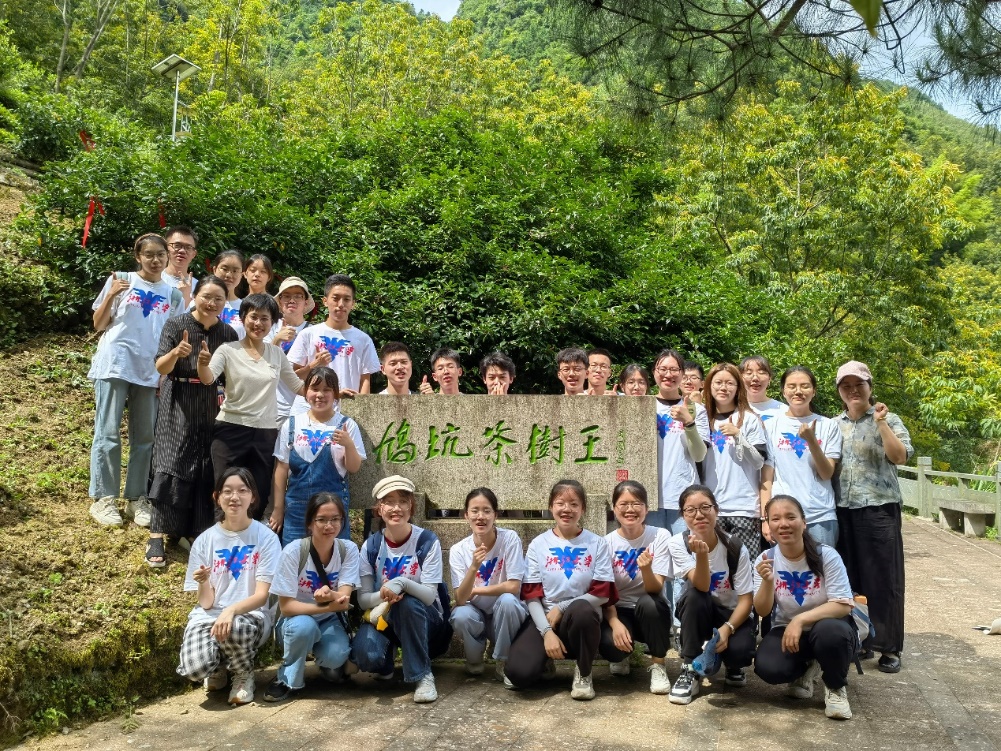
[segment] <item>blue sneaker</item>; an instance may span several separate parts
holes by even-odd
[[[714,628],[712,637],[705,643],[702,654],[695,658],[692,663],[693,670],[701,676],[706,677],[712,676],[718,672],[722,665],[722,656],[716,653],[716,645],[718,644],[719,636],[718,630]]]

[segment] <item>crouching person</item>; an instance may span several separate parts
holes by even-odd
[[[269,592],[281,551],[277,536],[264,525],[254,520],[251,514],[259,499],[253,476],[247,468],[233,467],[223,472],[216,483],[214,499],[221,520],[197,537],[191,549],[184,590],[197,592],[198,604],[191,612],[183,637],[177,673],[195,682],[203,682],[207,691],[223,689],[231,676],[230,705],[247,704],[253,700],[255,688],[253,669],[257,650],[266,642],[272,627],[273,617],[268,605]]]
[[[342,527],[348,523],[343,501],[334,493],[321,492],[310,497],[305,510],[305,529],[308,535],[284,548],[270,592],[278,596],[281,616],[275,632],[283,650],[282,663],[274,680],[265,693],[265,701],[277,702],[286,699],[304,687],[304,672],[307,655],[312,653],[322,676],[329,681],[338,682],[344,678],[344,666],[350,654],[350,643],[346,628],[345,613],[350,607],[350,595],[359,584],[359,550],[352,541],[338,538]]]

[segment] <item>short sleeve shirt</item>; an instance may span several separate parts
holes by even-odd
[[[335,428],[343,421],[343,426],[350,436],[363,461],[367,457],[358,425],[352,418],[345,418],[336,412],[327,422],[318,422],[311,420],[309,412],[289,417],[280,427],[274,450],[274,456],[278,461],[288,464],[291,451],[295,451],[297,455],[307,463],[311,463],[324,451],[331,451],[335,465],[342,478],[347,476],[344,447],[333,441]],[[293,429],[291,446],[289,442],[289,429],[290,421]]]
[[[522,581],[525,574],[525,560],[520,537],[515,531],[497,527],[497,540],[476,572],[474,587],[491,586],[513,580]],[[450,548],[449,555],[450,576],[453,589],[458,588],[472,564],[476,545],[471,534]],[[497,598],[493,596],[476,595],[471,598],[470,602],[483,612],[490,613]]]
[[[277,410],[279,419],[283,419],[288,416],[291,406],[295,399],[296,395],[284,383],[280,382],[277,385]],[[308,325],[305,321],[296,328],[296,336],[290,341],[282,341],[277,345],[287,356],[289,353],[299,333],[305,329]],[[272,328],[267,337],[267,342],[272,342],[277,333],[283,328],[284,324],[283,320],[279,320]]]
[[[768,557],[773,557],[773,564],[775,595],[772,617],[773,626],[785,626],[798,614],[815,608],[828,602],[853,603],[852,591],[842,559],[835,549],[826,545],[820,545],[824,575],[819,577],[809,569],[805,556],[795,561],[787,560],[776,547],[762,553],[755,562],[753,577],[755,592],[762,586],[763,581],[757,571],[757,564]]]
[[[748,552],[745,547],[741,547],[736,573],[732,574],[729,569],[726,546],[720,539],[709,554],[710,580],[710,594],[723,608],[731,610],[736,607],[739,595],[753,593],[753,581]],[[687,576],[696,566],[696,555],[687,549],[683,532],[671,537],[669,544],[672,563],[672,573],[675,579],[683,580],[683,593],[693,586]]]
[[[842,451],[842,438],[841,431],[836,422],[828,418],[814,414],[804,417],[793,417],[781,412],[766,423],[766,430],[769,440],[770,462],[774,468],[772,495],[787,494],[797,499],[803,507],[808,525],[836,519],[835,500],[832,482],[821,478],[817,473],[808,444],[798,433],[801,426],[816,420],[815,433],[821,449],[826,457],[839,461]]]
[[[679,400],[668,402],[658,398],[656,403],[658,440],[658,460],[660,484],[660,507],[667,509],[677,509],[678,500],[683,490],[690,485],[699,481],[696,464],[689,454],[688,443],[682,422],[671,417],[670,410]],[[693,404],[696,427],[699,435],[707,444],[710,439],[709,423],[704,406],[697,404]]]
[[[302,557],[302,542],[298,540],[282,549],[277,570],[270,592],[280,597],[293,597],[300,602],[314,604],[313,594],[323,587],[323,582],[310,555],[306,554],[304,566],[300,569],[299,562]],[[347,585],[356,588],[360,587],[359,568],[360,555],[357,546],[349,540],[335,541],[331,558],[324,568],[332,590]],[[340,548],[343,543],[345,558],[341,559]]]
[[[376,556],[374,569],[369,563],[370,553],[377,536],[367,538],[361,549],[360,576],[373,576],[374,587],[373,591],[377,591],[385,583],[401,576],[425,585],[434,587],[443,581],[443,566],[441,543],[436,539],[421,564],[417,552],[417,542],[424,529],[412,524],[412,531],[408,539],[400,545],[391,545],[384,535]],[[441,606],[436,597],[436,604],[440,611]]]
[[[616,587],[619,599],[616,605],[621,608],[634,609],[638,600],[645,592],[645,587],[637,559],[643,551],[649,549],[653,558],[651,566],[653,572],[664,577],[671,576],[670,554],[667,547],[670,534],[667,530],[651,526],[645,526],[641,536],[631,540],[625,538],[616,530],[606,535],[605,539],[609,547]]]
[[[610,552],[606,540],[588,530],[584,530],[575,539],[567,540],[557,536],[553,530],[549,530],[536,537],[529,545],[526,558],[525,583],[541,583],[543,588],[542,605],[547,612],[555,605],[580,597],[587,593],[594,581],[614,583],[615,577],[612,568]]]
[[[745,454],[749,450],[746,446],[739,447],[737,437],[725,435],[720,429],[727,422],[737,425],[739,415],[735,413],[726,418],[717,419],[712,427],[710,443],[704,464],[706,485],[713,490],[722,515],[759,517],[759,500],[760,468],[755,468]],[[761,420],[754,414],[749,412],[744,414],[740,430],[749,446],[766,446],[767,440]],[[741,457],[738,461],[738,448],[741,449]]]
[[[380,362],[372,339],[364,332],[352,326],[344,330],[337,330],[324,323],[319,323],[305,328],[297,336],[288,354],[290,360],[297,365],[303,365],[313,360],[318,352],[326,349],[331,356],[330,367],[337,373],[340,388],[358,391],[362,375],[380,372]],[[296,397],[291,409],[294,414],[303,411],[309,407],[302,397]]]
[[[279,348],[267,342],[264,343],[264,352],[259,360],[254,360],[240,341],[221,345],[212,355],[209,367],[215,379],[224,373],[226,377],[225,399],[220,409],[218,420],[254,428],[274,429],[277,423],[276,398],[275,384],[280,380],[295,392],[303,385],[285,355]]]

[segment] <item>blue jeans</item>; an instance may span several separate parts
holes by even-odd
[[[292,689],[298,689],[304,687],[304,671],[307,655],[312,652],[318,667],[336,669],[344,665],[348,658],[350,650],[349,638],[341,623],[340,617],[335,613],[318,618],[308,615],[299,615],[280,619],[276,631],[279,643],[283,646],[283,660],[277,674],[277,679]]]
[[[837,543],[839,534],[839,528],[838,521],[835,519],[825,521],[817,522],[808,525],[807,532],[816,542],[830,546],[835,547]]]
[[[494,646],[492,657],[496,660],[506,661],[511,643],[528,615],[526,607],[518,597],[509,593],[504,593],[495,600],[492,613],[486,613],[470,603],[455,607],[452,611],[450,621],[456,633],[462,637],[466,660],[471,663],[482,663],[487,638],[491,640]]]
[[[645,522],[646,525],[667,529],[673,534],[684,532],[687,528],[684,518],[678,509],[661,509],[648,512]],[[680,619],[678,621],[676,604],[680,599],[682,593],[683,581],[679,579],[673,579],[665,584],[663,595],[675,614],[674,621],[674,626],[680,629]]]
[[[391,606],[384,617],[390,626],[382,633],[369,623],[363,623],[356,634],[351,649],[351,658],[361,671],[378,673],[384,675],[393,672],[395,646],[401,646],[404,681],[416,683],[432,672],[428,646],[433,634],[445,626],[442,616],[434,606],[427,606],[411,595],[404,595],[403,599]]]
[[[96,407],[94,433],[91,456],[89,494],[91,498],[119,497],[121,485],[121,445],[120,428],[127,404],[129,415],[129,454],[124,497],[133,500],[147,494],[157,406],[155,387],[140,386],[120,379],[112,378],[94,380]]]

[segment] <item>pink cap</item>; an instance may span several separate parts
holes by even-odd
[[[846,377],[850,376],[854,376],[871,384],[873,379],[867,364],[857,361],[852,360],[844,364],[838,369],[836,377],[836,385],[840,385],[841,381]]]

